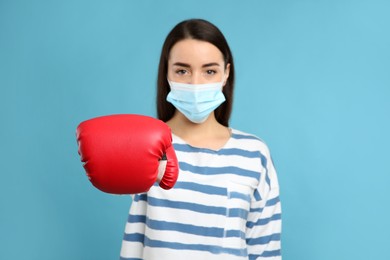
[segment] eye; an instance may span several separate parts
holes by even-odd
[[[178,69],[174,72],[177,74],[180,75],[184,75],[189,72],[186,71],[188,70],[183,69]]]
[[[207,70],[206,73],[208,75],[213,75],[217,73],[215,70]]]

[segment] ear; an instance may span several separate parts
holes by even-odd
[[[223,86],[225,86],[227,81],[229,77],[230,69],[230,64],[229,62],[226,66],[224,73],[224,79]]]

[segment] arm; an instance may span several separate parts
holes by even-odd
[[[281,260],[281,205],[279,197],[279,187],[275,169],[271,159],[264,157],[262,160],[262,175],[259,182],[259,185],[255,191],[252,199],[250,212],[248,216],[246,237],[249,259],[251,260],[258,259]]]
[[[140,194],[132,195],[132,203],[128,217],[123,238],[121,251],[120,253],[121,259],[143,259],[144,238],[144,234],[146,225],[146,204],[145,199],[146,193]]]

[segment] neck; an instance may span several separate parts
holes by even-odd
[[[219,125],[215,118],[214,113],[211,113],[210,115],[205,122],[201,123],[194,123],[192,122],[188,119],[181,113],[176,110],[175,114],[174,115],[167,123],[171,128],[173,133],[177,135],[181,135],[184,133],[194,135],[192,134],[203,133],[207,133],[213,131],[213,129]]]
[[[206,147],[215,149],[221,147],[230,137],[230,129],[220,124],[215,118],[214,113],[211,113],[207,120],[204,122],[199,124],[189,121],[184,115],[177,111],[176,112],[172,119],[167,122],[173,133],[190,144],[200,147]]]

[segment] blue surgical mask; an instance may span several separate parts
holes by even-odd
[[[223,82],[210,83],[206,84],[190,84],[180,83],[168,81],[171,89],[167,97],[167,101],[174,105],[175,107],[191,121],[194,123],[203,123],[214,110],[221,104],[225,101],[225,97],[222,92]]]

